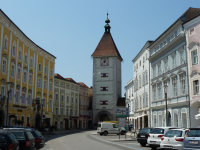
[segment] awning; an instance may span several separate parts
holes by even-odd
[[[195,115],[195,119],[197,120],[200,119],[200,114],[196,114],[198,115]]]

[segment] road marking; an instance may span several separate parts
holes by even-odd
[[[118,143],[105,140],[100,138],[93,135],[90,136],[94,136],[93,137],[100,140],[106,142],[118,145],[123,147],[130,148],[136,150],[145,150],[143,149],[137,148],[135,147],[122,145]]]

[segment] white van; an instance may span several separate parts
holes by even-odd
[[[98,133],[101,135],[105,135],[106,136],[108,134],[119,134],[118,126],[114,123],[98,123],[97,132]],[[126,131],[124,127],[121,127],[121,134],[125,134]]]

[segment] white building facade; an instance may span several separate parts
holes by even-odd
[[[134,83],[134,87],[133,96],[134,96],[133,100],[133,104],[131,104],[135,107],[132,107],[134,115],[133,120],[135,129],[141,129],[145,127],[149,127],[150,126],[150,122],[149,101],[149,63],[148,59],[149,55],[149,52],[147,48],[152,42],[153,41],[147,41],[143,48],[141,50],[138,54],[133,60],[134,70],[134,75],[133,79]]]

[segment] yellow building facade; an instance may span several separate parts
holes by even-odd
[[[1,92],[0,107],[0,126],[6,125],[6,116],[7,118],[7,125],[21,125],[26,126],[29,122],[30,126],[39,127],[42,122],[46,125],[52,125],[53,121],[53,101],[54,77],[55,61],[56,57],[46,51],[37,45],[26,36],[6,15],[1,9],[0,12],[0,88]],[[11,82],[11,88],[9,94],[7,89],[8,82]],[[39,105],[34,104],[36,99],[39,99],[40,103]],[[7,99],[8,101],[8,116],[7,113]],[[43,112],[42,109],[41,104],[43,104]],[[9,101],[8,98],[8,93],[9,95]]]

